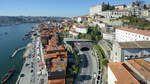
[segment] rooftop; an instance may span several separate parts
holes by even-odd
[[[127,31],[130,32],[140,34],[147,36],[150,36],[150,30],[143,30],[130,28],[119,28],[119,30]]]
[[[123,65],[123,63],[109,63],[108,65],[114,74],[116,78],[117,79],[116,84],[140,84],[127,70]]]
[[[150,63],[146,61],[143,59],[136,59],[132,60],[128,60],[127,62],[129,63],[141,74],[148,80],[150,81]]]
[[[88,26],[81,24],[75,24],[73,25],[79,28],[88,28]]]
[[[119,42],[120,47],[123,48],[150,48],[150,41],[134,41],[130,42]]]
[[[57,79],[55,80],[48,80],[48,84],[65,84],[65,79]]]

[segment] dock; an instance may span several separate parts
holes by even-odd
[[[17,53],[22,50],[26,48],[27,47],[23,47],[16,49],[14,53],[13,53],[11,57],[12,59],[15,55],[16,56]]]

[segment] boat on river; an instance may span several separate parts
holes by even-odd
[[[15,71],[15,70],[16,69],[12,68],[2,77],[1,82],[3,84],[7,82],[7,80],[9,80],[11,76],[12,76]]]

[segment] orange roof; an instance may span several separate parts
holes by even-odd
[[[77,27],[80,28],[88,28],[88,26],[84,25],[73,24]]]
[[[140,34],[147,36],[150,36],[150,30],[143,30],[130,28],[119,28],[119,30],[127,31],[130,32]]]
[[[117,79],[116,84],[133,84],[131,83],[136,84],[140,84],[127,70],[122,64],[124,63],[109,63],[108,65],[114,74],[116,78]]]
[[[150,81],[150,72],[149,71],[150,67],[150,63],[147,62],[143,59],[137,59],[133,60],[128,60],[127,62],[131,64],[139,73],[140,71],[140,75],[141,73],[146,79]],[[141,65],[138,64],[139,62],[140,64]]]
[[[48,80],[48,84],[65,84],[65,79],[57,79],[55,80]]]
[[[72,29],[71,27],[70,32],[78,34],[78,31],[77,33],[73,27]]]

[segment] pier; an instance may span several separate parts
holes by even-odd
[[[12,54],[11,58],[12,58],[20,51],[26,48],[27,47],[22,47],[17,49],[16,49],[14,53]]]

